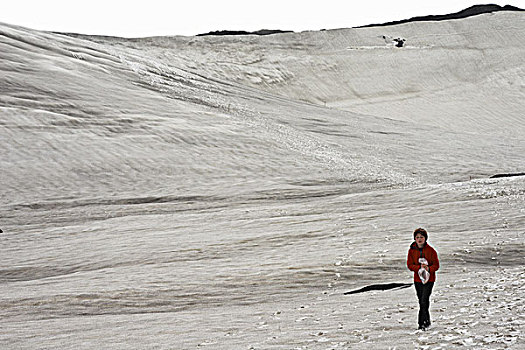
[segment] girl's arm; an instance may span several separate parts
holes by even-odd
[[[420,269],[420,265],[416,260],[415,262],[411,255],[409,250],[409,253],[407,259],[407,265],[408,269],[415,272],[419,270]]]
[[[429,268],[430,272],[435,272],[438,270],[440,265],[439,262],[438,256],[436,251],[434,250],[433,249],[432,256],[432,261],[430,266],[429,264]]]

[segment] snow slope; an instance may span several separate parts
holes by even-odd
[[[410,23],[396,26],[282,34],[268,36],[119,38],[70,35],[41,32],[5,24],[0,24],[0,219],[2,244],[0,250],[0,346],[9,349],[60,348],[154,349],[159,348],[267,349],[424,348],[521,348],[525,310],[523,300],[525,208],[524,177],[489,179],[492,174],[522,172],[525,168],[524,14],[501,12],[458,20]],[[412,281],[405,260],[413,229],[425,226],[442,262],[431,305],[434,326],[427,333],[416,333],[417,301],[412,288],[346,296],[343,292],[376,283]],[[407,46],[397,49],[389,38],[405,37]]]

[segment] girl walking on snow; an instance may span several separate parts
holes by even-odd
[[[435,273],[439,268],[439,262],[437,252],[427,243],[428,237],[428,233],[424,228],[419,228],[414,231],[414,241],[411,245],[408,253],[407,262],[407,267],[414,272],[414,282],[417,295],[419,302],[419,308],[418,321],[419,329],[426,330],[431,324],[429,311],[430,301],[430,297],[436,277]]]

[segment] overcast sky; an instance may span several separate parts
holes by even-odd
[[[43,30],[129,37],[138,37],[162,35],[194,35],[216,30],[242,30],[253,31],[261,29],[275,29],[299,31],[355,27],[356,26],[405,19],[416,16],[456,12],[470,6],[481,3],[508,4],[525,9],[525,0],[510,0],[506,1],[488,0],[381,0],[303,0],[299,1],[291,0],[171,0],[126,1],[98,0],[81,1],[63,0],[8,0],[3,2],[0,8],[0,22]]]

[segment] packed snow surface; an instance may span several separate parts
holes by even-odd
[[[397,26],[281,34],[265,36],[118,38],[57,34],[0,24],[0,240],[0,349],[19,349],[485,349],[524,349],[525,176],[489,179],[493,174],[525,171],[525,15],[520,12],[501,12],[458,20],[410,23]],[[375,284],[413,281],[406,267],[406,255],[416,227],[425,227],[442,263],[431,300],[432,327],[426,332],[417,331],[417,301],[414,288],[343,295],[347,291]],[[403,48],[395,47],[394,38],[406,39]]]

